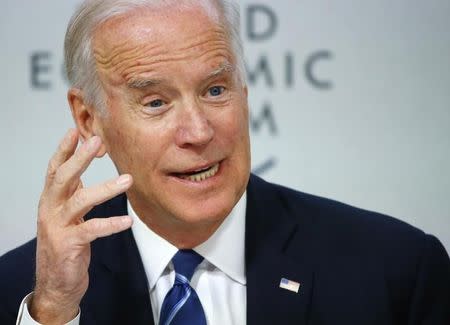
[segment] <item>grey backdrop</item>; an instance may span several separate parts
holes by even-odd
[[[265,178],[300,190],[332,198],[371,210],[375,210],[397,217],[438,236],[450,250],[450,106],[450,2],[446,0],[366,0],[240,1],[243,12],[242,18],[250,89],[253,168]],[[2,183],[0,190],[0,254],[33,237],[36,229],[36,209],[48,160],[66,129],[73,126],[66,101],[67,86],[62,75],[62,43],[67,21],[78,1],[74,0],[58,1],[3,0],[0,12],[0,83],[1,107],[0,132]],[[111,178],[115,173],[107,158],[95,162],[83,178],[88,185]]]

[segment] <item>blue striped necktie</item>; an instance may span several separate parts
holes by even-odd
[[[161,310],[159,325],[179,325],[183,324],[196,325],[206,325],[206,317],[200,301],[195,291],[189,283],[197,266],[204,258],[192,250],[179,250],[172,259],[176,275],[174,285],[167,294],[163,302]]]

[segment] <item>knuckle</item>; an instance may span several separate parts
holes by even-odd
[[[46,176],[47,182],[54,182],[58,169],[55,162],[50,162],[48,167]]]
[[[116,227],[116,223],[115,223],[113,218],[109,218],[108,220],[108,224],[109,228],[108,226],[109,231],[113,231]]]
[[[117,187],[113,185],[115,184],[111,182],[106,182],[102,188],[103,194],[107,195],[112,193],[115,192],[116,188]]]
[[[93,233],[97,233],[100,230],[101,226],[101,225],[98,219],[91,219],[87,225],[89,225],[88,229]]]
[[[65,136],[60,142],[57,147],[57,152],[61,152],[63,153],[67,151],[69,146],[68,142]]]
[[[57,165],[55,161],[53,160],[55,159],[51,159],[48,163],[47,170],[47,175],[49,176],[53,175],[56,171],[57,169]]]
[[[90,223],[85,223],[87,227],[86,228],[86,233],[91,236],[91,237],[96,238],[101,235],[101,234],[103,227],[101,220],[97,219],[93,219],[88,222]]]
[[[86,192],[82,189],[81,189],[76,192],[75,193],[73,197],[74,204],[79,207],[85,206],[87,203],[88,197]]]
[[[86,151],[84,150],[77,150],[73,156],[72,158],[74,159],[75,163],[77,166],[81,166],[85,164],[87,159],[88,159],[88,155]]]
[[[62,169],[58,169],[54,175],[53,178],[55,184],[59,185],[63,185],[66,181],[65,176],[61,170]]]
[[[83,229],[81,234],[82,238],[88,239],[90,241],[97,239],[97,238],[109,236],[115,233],[119,230],[114,218],[110,218],[106,219],[92,219],[88,221],[83,224],[84,229]]]
[[[51,238],[53,237],[52,234],[53,233],[51,227],[50,223],[49,223],[47,218],[39,216],[37,220],[37,236],[38,240],[43,240],[47,241]]]
[[[82,165],[84,160],[83,158],[84,158],[82,153],[79,149],[73,156],[72,158],[76,166]]]
[[[37,222],[37,227],[40,228],[46,228],[49,222],[50,214],[47,208],[45,207],[39,207],[38,211]]]

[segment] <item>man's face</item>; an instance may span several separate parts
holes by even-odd
[[[105,116],[96,115],[94,128],[102,137],[108,152],[120,173],[130,173],[134,179],[134,184],[128,193],[131,203],[138,208],[138,213],[147,213],[146,218],[164,218],[165,222],[204,223],[221,221],[232,209],[245,190],[250,172],[250,163],[247,96],[246,89],[238,79],[235,59],[230,49],[230,44],[224,30],[215,23],[199,8],[181,12],[170,12],[166,9],[156,10],[142,10],[111,19],[97,29],[94,36],[94,50],[99,76],[107,96],[107,112]]]

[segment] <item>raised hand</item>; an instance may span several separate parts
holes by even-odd
[[[98,238],[107,236],[128,229],[132,223],[130,216],[121,216],[84,221],[83,216],[95,206],[127,190],[132,185],[132,179],[130,175],[122,175],[116,179],[88,188],[84,188],[80,177],[95,157],[101,146],[101,139],[97,136],[90,138],[76,150],[79,136],[77,130],[70,130],[64,138],[49,163],[45,185],[40,199],[38,215],[36,265],[36,285],[30,305],[30,314],[36,321],[46,324],[59,324],[68,322],[75,317],[78,312],[79,304],[87,289],[89,281],[88,270],[91,255],[90,243]]]

